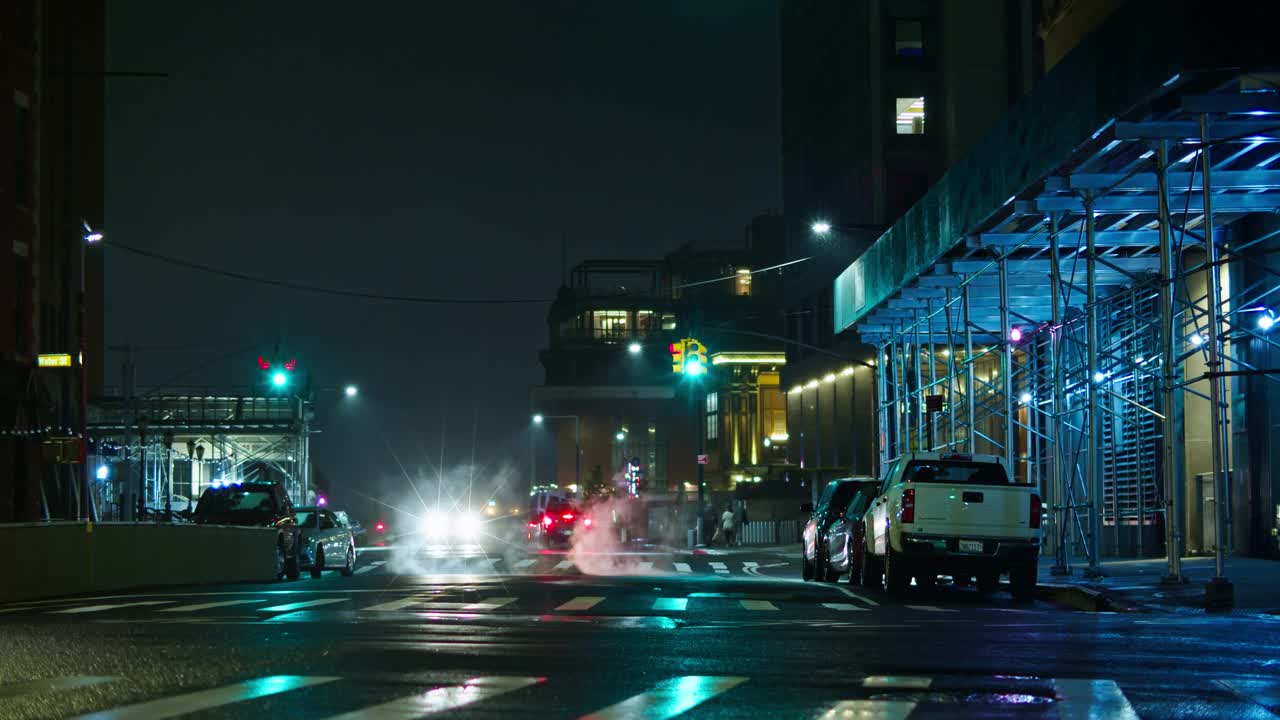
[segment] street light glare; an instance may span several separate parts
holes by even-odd
[[[532,419],[534,423],[539,425],[543,423],[544,419],[543,415],[539,413],[532,416]]]
[[[701,363],[696,359],[691,359],[685,363],[685,374],[692,376],[698,376],[702,375],[705,369]]]
[[[621,441],[625,439],[625,434],[622,432],[618,432],[615,436],[618,441]]]
[[[628,347],[628,352],[633,355],[641,353],[642,348],[639,342],[631,342]]]
[[[272,384],[277,387],[284,387],[287,383],[287,375],[283,372],[275,372],[272,377]]]
[[[826,221],[816,221],[811,224],[811,229],[814,234],[820,235],[824,235],[830,232],[832,228],[831,224]]]

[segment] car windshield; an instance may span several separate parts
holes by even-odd
[[[838,484],[833,494],[830,505],[833,508],[842,510],[847,507],[849,502],[857,492],[860,486],[858,483],[848,482]]]
[[[307,527],[315,524],[315,515],[313,511],[296,511],[295,516],[296,522],[299,527]]]
[[[1006,485],[1012,482],[999,464],[962,461],[916,461],[909,464],[904,474],[903,482],[984,485]]]
[[[202,495],[197,508],[197,515],[219,515],[239,513],[270,513],[273,509],[273,497],[269,488],[253,488],[228,487],[224,488],[211,488]]]

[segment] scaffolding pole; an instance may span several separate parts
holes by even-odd
[[[971,293],[969,285],[966,281],[962,286],[962,299],[965,351],[966,383],[966,415],[968,452],[972,454],[976,453],[976,435],[974,397],[975,390],[972,333],[970,306]]]
[[[1161,454],[1166,570],[1164,581],[1168,583],[1182,583],[1181,554],[1181,514],[1176,504],[1179,465],[1177,455],[1178,432],[1177,428],[1180,423],[1180,409],[1175,407],[1175,390],[1180,374],[1177,354],[1178,334],[1175,330],[1174,317],[1176,266],[1171,239],[1171,221],[1168,197],[1168,141],[1160,140],[1156,142],[1160,272],[1160,319],[1159,334],[1162,373],[1161,394],[1162,410],[1165,416],[1161,424]]]
[[[1226,546],[1230,533],[1228,512],[1229,502],[1228,478],[1226,465],[1227,431],[1223,402],[1225,391],[1225,378],[1220,374],[1223,369],[1221,357],[1224,353],[1221,298],[1221,268],[1218,250],[1214,238],[1212,201],[1211,146],[1208,141],[1208,117],[1204,113],[1200,117],[1201,148],[1203,175],[1203,227],[1207,258],[1210,307],[1210,330],[1208,371],[1212,374],[1209,391],[1212,417],[1212,466],[1214,478],[1215,524],[1215,573],[1207,590],[1211,604],[1231,604],[1232,586],[1227,579],[1225,566]]]
[[[1001,348],[1000,365],[1001,380],[1004,459],[1011,474],[1015,472],[1014,461],[1014,447],[1012,407],[1012,355],[1014,351],[1011,335],[1008,290],[1008,277],[1007,262],[1003,254],[998,261],[999,308],[1001,321],[1000,336],[997,347]]]
[[[1096,246],[1093,192],[1086,189],[1084,205],[1086,240],[1087,306],[1086,340],[1087,366],[1086,378],[1088,407],[1087,412],[1088,422],[1087,431],[1088,453],[1086,472],[1089,506],[1089,563],[1086,573],[1092,576],[1100,575],[1102,490],[1103,478],[1102,468],[1101,415],[1099,411],[1099,373],[1097,352],[1098,306],[1096,279]]]
[[[1063,313],[1061,298],[1061,275],[1059,243],[1059,219],[1056,213],[1049,217],[1050,229],[1051,313],[1051,330],[1049,359],[1052,388],[1052,412],[1049,425],[1052,441],[1050,476],[1055,498],[1055,559],[1051,572],[1055,575],[1070,575],[1067,538],[1070,525],[1068,521],[1069,504],[1063,462],[1065,458],[1062,448],[1065,439],[1061,419],[1065,404],[1064,400],[1062,351]]]

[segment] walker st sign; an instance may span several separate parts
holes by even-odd
[[[72,363],[70,354],[62,353],[64,354],[41,354],[37,356],[37,365],[41,368],[56,368],[71,367]]]

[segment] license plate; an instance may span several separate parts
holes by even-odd
[[[983,541],[967,540],[960,540],[958,544],[960,553],[982,553],[984,550]]]
[[[570,536],[573,534],[573,530],[564,530],[560,533],[564,536]]]

